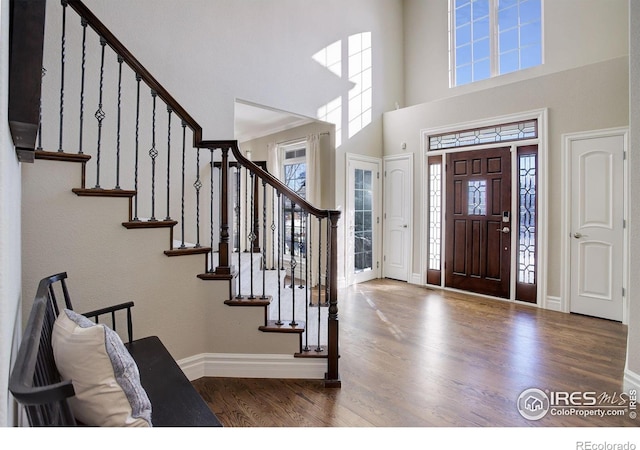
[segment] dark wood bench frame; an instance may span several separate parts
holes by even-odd
[[[75,395],[71,380],[62,380],[55,364],[51,342],[52,327],[60,311],[55,292],[62,292],[66,309],[73,309],[66,283],[67,273],[60,273],[45,278],[40,281],[31,312],[26,325],[23,337],[9,381],[9,390],[17,401],[24,405],[31,426],[72,426],[81,425],[74,417],[67,399]],[[103,315],[111,315],[111,328],[116,328],[116,312],[126,310],[128,340],[125,344],[138,366],[142,384],[152,404],[152,426],[186,427],[191,426],[222,426],[218,419],[192,385],[158,337],[154,336],[133,340],[133,331],[131,315],[132,301],[82,314],[98,322]]]

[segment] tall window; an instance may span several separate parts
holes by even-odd
[[[282,171],[284,184],[296,193],[301,197],[306,199],[306,153],[305,142],[295,145],[284,147],[283,164]],[[296,256],[304,254],[306,242],[306,228],[305,219],[300,206],[285,198],[284,207],[285,241],[285,247],[284,251],[286,256]]]
[[[451,22],[451,73],[452,85],[461,85],[542,64],[542,0],[450,0]]]

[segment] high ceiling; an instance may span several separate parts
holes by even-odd
[[[239,142],[244,142],[307,124],[313,122],[314,119],[297,115],[274,109],[267,108],[243,102],[235,102],[235,139]]]

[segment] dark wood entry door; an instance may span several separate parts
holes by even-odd
[[[512,216],[511,211],[511,164],[510,147],[447,154],[446,162],[447,183],[445,274],[445,286],[483,294],[508,298],[510,290],[510,272]]]

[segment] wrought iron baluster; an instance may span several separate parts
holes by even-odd
[[[322,285],[321,281],[322,277],[322,255],[321,257],[322,249],[322,218],[318,216],[318,287],[317,312],[318,316],[317,321],[317,346],[315,350],[317,352],[322,352],[323,350],[321,346],[321,311]]]
[[[151,217],[149,218],[149,222],[154,222],[158,220],[155,217],[155,183],[156,161],[158,154],[156,147],[156,108],[157,92],[152,89],[151,92],[153,106],[152,107],[152,144],[151,148],[148,153],[151,159],[151,173],[152,177],[151,182]]]
[[[295,308],[296,304],[295,285],[295,271],[297,264],[295,253],[295,246],[296,242],[295,235],[295,210],[296,204],[290,199],[291,205],[291,232],[290,261],[290,272],[292,280],[290,286],[292,290],[292,319],[289,324],[292,326],[297,326],[297,322],[295,320]]]
[[[214,167],[213,156],[213,150],[214,149],[210,148],[210,210],[210,249],[211,247],[210,256],[210,267],[208,271],[210,273],[214,272],[213,265],[213,259],[214,237],[214,178],[213,171]]]
[[[275,206],[274,189],[272,189],[271,200],[271,216],[272,220],[270,228],[271,228],[271,270],[276,270],[275,263],[275,233],[276,227],[275,218],[276,220],[275,211]]]
[[[140,88],[141,76],[136,73],[136,109],[135,132],[135,153],[134,176],[134,190],[136,191],[136,195],[134,197],[134,216],[133,221],[139,221],[138,214],[138,183],[139,161],[139,135],[140,113]]]
[[[97,168],[96,173],[96,183],[95,188],[100,190],[100,167],[101,149],[102,127],[103,120],[106,116],[102,108],[103,104],[104,73],[105,53],[106,40],[100,36],[101,54],[100,80],[99,85],[99,101],[98,108],[95,114],[95,117],[98,122],[98,136],[97,140],[96,163]]]
[[[181,194],[181,243],[180,248],[182,249],[186,248],[185,241],[185,166],[186,144],[186,122],[182,119],[182,155]]]
[[[82,34],[82,48],[81,71],[80,105],[79,126],[79,145],[78,154],[83,154],[83,140],[84,118],[84,99],[85,85],[86,63],[86,34],[88,22],[83,18],[81,18],[81,25],[83,29]]]
[[[254,266],[253,262],[254,248],[255,233],[253,228],[255,211],[254,206],[254,200],[255,202],[254,193],[255,176],[253,172],[250,173],[251,192],[250,195],[250,206],[251,230],[249,235],[250,255],[250,292],[249,299],[255,299],[254,292]]]
[[[312,239],[312,234],[311,227],[307,227],[307,222],[310,221],[310,216],[305,213],[305,227],[308,231],[305,235],[305,301],[305,323],[308,324],[309,322],[309,307],[311,299],[309,287],[309,273],[311,269],[311,264],[308,263],[308,261],[312,261],[308,244]],[[305,331],[305,346],[303,350],[306,352],[310,350],[309,345],[309,338],[308,327]]]
[[[200,179],[200,160],[199,147],[196,152],[197,157],[196,160],[196,180],[193,185],[196,191],[196,239],[195,248],[201,248],[200,239],[200,190],[202,186],[202,183]]]
[[[245,202],[245,219],[244,223],[245,233],[244,232],[245,240],[245,252],[249,251],[246,246],[247,242],[246,241],[249,235],[248,229],[249,217],[248,199],[249,183],[249,172],[248,168],[245,168],[245,194],[244,198]]]
[[[42,151],[43,150],[42,143],[42,95],[40,99],[39,110],[38,135],[38,145],[37,149],[38,151]],[[47,70],[43,67],[41,71],[41,83],[42,85],[42,80],[46,74]]]
[[[170,178],[171,156],[171,121],[173,109],[167,104],[168,121],[167,140],[167,190],[166,195],[167,211],[165,219],[167,221],[171,221],[170,212]]]
[[[242,258],[241,243],[240,233],[241,225],[241,178],[242,173],[241,168],[238,164],[236,167],[236,203],[235,207],[237,224],[238,242],[238,293],[236,296],[237,299],[243,299],[244,297],[242,293],[242,266],[241,262]]]
[[[306,215],[307,215],[306,211],[300,210],[300,218],[303,230],[301,233],[300,239],[298,244],[299,248],[299,256],[301,264],[300,265],[300,284],[297,288],[302,289],[305,287],[302,283],[303,279],[304,279],[303,272],[306,266],[307,261],[306,252],[306,240],[307,236],[306,235],[307,231],[306,226]],[[305,249],[304,261],[305,263],[303,266],[302,262],[303,257],[302,254],[302,250]],[[302,240],[304,236],[304,241]]]
[[[262,252],[262,294],[261,299],[267,299],[266,290],[266,267],[267,263],[266,258],[266,236],[267,208],[267,194],[266,181],[264,180],[262,181],[263,191],[263,230],[262,237],[263,235]]]
[[[63,138],[64,116],[64,95],[65,73],[66,42],[66,14],[68,2],[67,0],[61,0],[62,10],[62,15],[61,48],[61,58],[60,81],[60,99],[59,106],[60,104],[59,112],[60,116],[59,121],[59,145],[58,152],[63,152]]]
[[[281,276],[282,244],[281,240],[282,234],[279,229],[278,236],[278,246],[277,259],[278,257],[277,288],[278,300],[277,304],[278,314],[278,319],[276,323],[278,325],[283,325],[283,321],[281,319]],[[282,201],[281,194],[278,190],[277,195],[278,209],[279,217],[283,216],[282,215]],[[282,226],[279,228],[283,228]]]
[[[117,58],[118,66],[118,84],[117,107],[117,126],[116,149],[116,182],[115,189],[117,190],[121,189],[120,186],[120,162],[121,144],[120,140],[121,134],[121,105],[122,83],[122,67],[123,59],[119,54]]]

